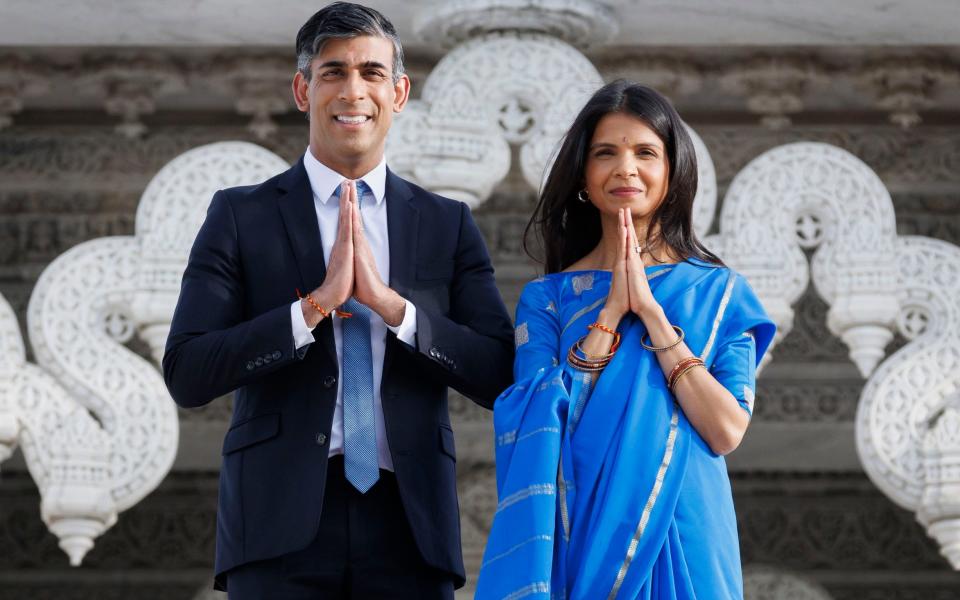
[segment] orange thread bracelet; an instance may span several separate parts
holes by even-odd
[[[298,288],[295,288],[298,299],[305,300],[325,318],[329,318],[329,312],[324,310],[321,306],[314,301],[309,294],[306,296],[302,296]]]
[[[596,322],[587,326],[588,329],[597,329],[617,337],[620,335],[617,331],[610,328],[597,322]]]

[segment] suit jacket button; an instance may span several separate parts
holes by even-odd
[[[264,363],[263,358],[261,357],[257,357],[255,361],[254,361],[256,366],[259,367],[263,365]]]
[[[282,356],[281,352],[279,350],[275,350],[272,354],[272,358],[275,360],[279,360]]]
[[[248,371],[252,371],[254,369],[255,365],[253,361],[248,361],[246,364],[246,368]]]
[[[322,446],[325,445],[325,444],[327,440],[327,436],[323,433],[318,433],[316,437],[316,441],[318,445]]]
[[[329,388],[333,387],[336,383],[336,377],[331,375],[327,375],[323,380],[323,383],[324,387]]]
[[[429,351],[429,355],[434,358],[438,358],[440,357],[440,353],[439,349],[435,346],[431,347]]]

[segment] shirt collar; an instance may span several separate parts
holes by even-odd
[[[331,198],[339,185],[348,178],[335,171],[322,163],[316,158],[308,147],[304,155],[304,166],[315,198],[324,204]],[[385,194],[386,162],[384,156],[377,166],[360,178],[369,186],[378,205],[383,201]]]

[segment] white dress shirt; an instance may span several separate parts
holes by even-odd
[[[390,471],[394,470],[385,431],[381,395],[381,385],[387,330],[393,331],[400,341],[415,346],[416,322],[416,308],[407,300],[403,320],[399,326],[390,328],[376,312],[370,312],[370,329],[373,372],[374,410],[379,467]],[[361,177],[372,192],[360,197],[361,215],[365,236],[373,254],[379,274],[385,283],[389,282],[390,262],[385,191],[386,165],[384,158],[373,170]],[[319,162],[308,148],[304,156],[304,165],[311,185],[320,233],[325,264],[329,265],[330,255],[337,235],[339,214],[339,199],[333,194],[347,178]],[[343,453],[342,378],[338,377],[336,405],[330,438],[329,457]],[[313,342],[312,329],[307,327],[299,300],[291,304],[291,318],[295,347],[299,349]],[[338,363],[342,365],[342,320],[331,315]]]

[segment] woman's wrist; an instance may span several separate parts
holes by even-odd
[[[673,328],[669,322],[662,307],[655,302],[652,306],[642,308],[635,313],[641,320],[648,330],[659,329],[667,330]]]
[[[618,326],[620,321],[627,311],[627,309],[619,310],[615,307],[608,306],[603,307],[599,313],[596,322],[609,328],[615,330]]]

